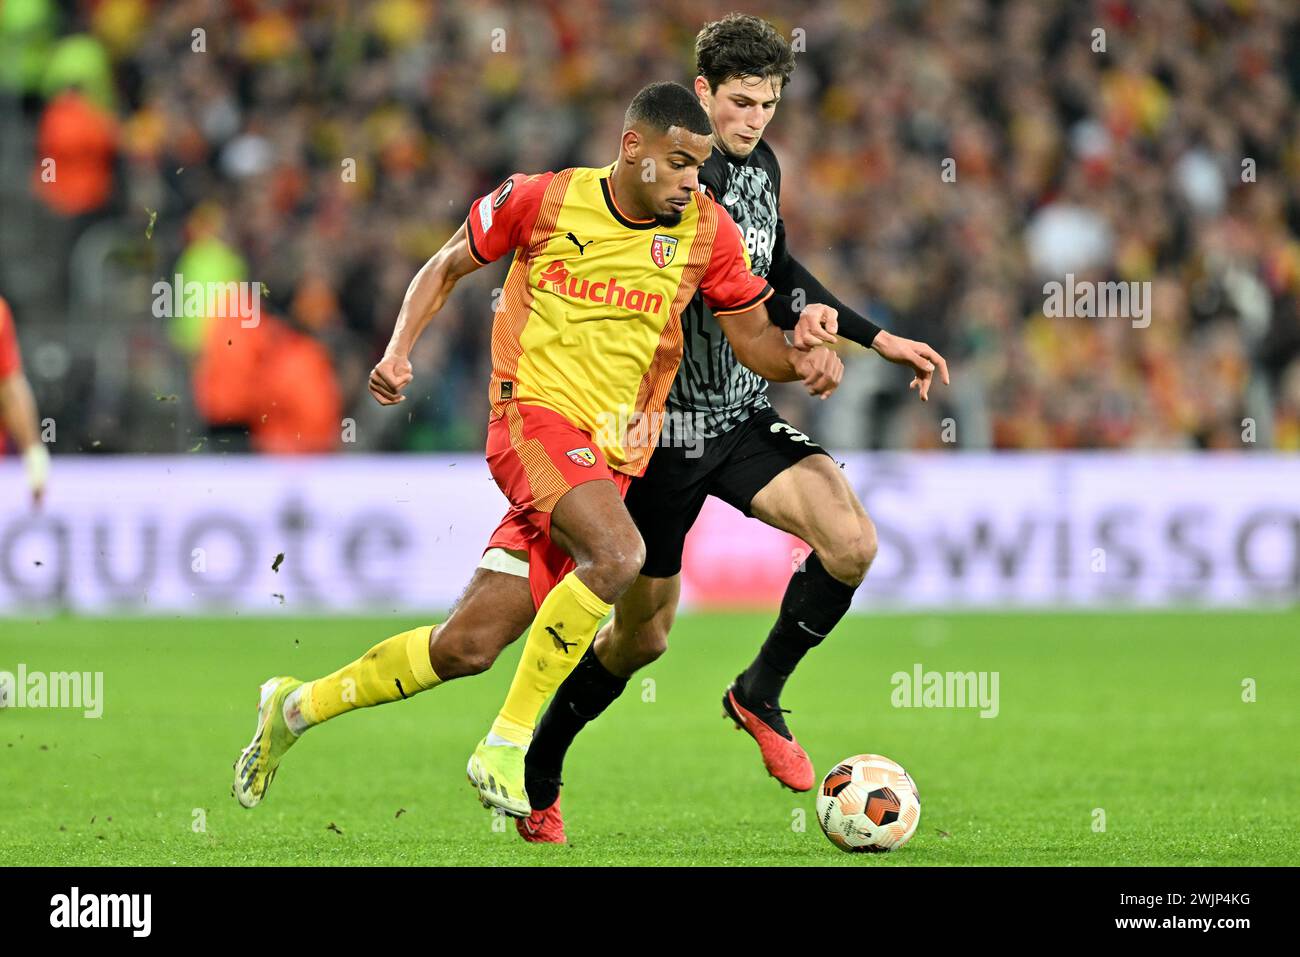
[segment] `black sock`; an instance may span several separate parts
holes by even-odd
[[[784,596],[778,618],[757,656],[739,679],[742,692],[750,703],[777,706],[786,681],[806,652],[823,640],[848,611],[856,588],[838,581],[825,570],[814,552],[809,555],[802,568],[793,574]]]
[[[540,810],[551,806],[559,795],[563,762],[569,746],[587,723],[602,713],[622,692],[629,680],[610,673],[601,663],[595,654],[593,642],[570,675],[563,681],[538,725],[527,752],[525,764],[525,784],[532,807]]]

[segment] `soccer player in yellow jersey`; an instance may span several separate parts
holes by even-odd
[[[621,499],[631,478],[642,473],[657,442],[665,401],[682,355],[681,313],[698,289],[723,325],[740,362],[775,382],[802,380],[812,394],[827,394],[837,386],[843,366],[824,346],[803,351],[789,346],[762,306],[772,289],[752,273],[740,233],[723,208],[698,190],[698,174],[711,152],[709,120],[694,94],[676,83],[657,83],[640,90],[627,112],[618,158],[611,167],[514,176],[472,205],[466,223],[412,280],[385,355],[370,375],[370,391],[382,405],[397,404],[411,379],[410,349],[462,276],[511,252],[513,257],[493,324],[487,459],[492,475],[511,503],[465,593],[447,621],[390,637],[332,675],[305,683],[283,676],[262,684],[256,734],[235,765],[234,794],[246,808],[260,803],[285,752],[306,729],[350,710],[409,697],[451,679],[483,672],[508,645],[533,623],[504,707],[469,761],[468,774],[483,803],[522,818],[531,812],[524,784],[524,756],[542,706],[590,646],[599,624],[640,571],[645,546]]]
[[[767,397],[767,382],[737,363],[719,323],[699,296],[683,314],[684,345],[679,372],[668,396],[664,438],[645,472],[632,483],[624,502],[647,547],[641,574],[618,600],[613,619],[599,631],[591,649],[552,698],[526,755],[526,784],[534,814],[517,822],[518,833],[529,842],[561,843],[566,840],[560,796],[566,753],[585,725],[603,713],[623,691],[633,674],[665,653],[680,594],[685,541],[708,497],[718,498],[744,514],[795,536],[812,549],[790,578],[777,618],[756,656],[722,696],[722,712],[755,739],[766,771],[793,791],[810,791],[817,781],[813,763],[786,723],[780,695],[798,664],[843,620],[876,552],[876,529],[855,491],[826,449],[781,418]],[[735,12],[705,25],[697,37],[695,90],[713,125],[713,154],[699,174],[703,190],[723,204],[745,236],[752,269],[770,282],[776,294],[767,307],[775,322],[793,330],[795,345],[848,338],[913,371],[912,386],[924,402],[932,385],[949,382],[945,359],[927,344],[889,334],[836,298],[790,251],[782,219],[782,173],[776,153],[763,138],[796,62],[789,43],[771,23]]]

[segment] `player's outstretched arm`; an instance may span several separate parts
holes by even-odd
[[[757,375],[778,382],[802,380],[810,394],[826,398],[838,385],[843,375],[843,364],[835,353],[825,348],[802,350],[790,347],[781,331],[769,321],[765,305],[761,303],[746,312],[718,315],[719,322],[738,360]]]
[[[781,329],[793,332],[793,342],[797,348],[810,349],[820,344],[832,344],[838,335],[871,349],[875,338],[882,330],[868,319],[856,312],[836,297],[804,266],[790,254],[786,241],[783,219],[778,215],[772,262],[767,277],[776,294],[769,307],[771,320]],[[800,310],[795,303],[809,304]]]
[[[773,381],[803,381],[810,394],[826,398],[839,385],[844,366],[834,353],[825,348],[795,349],[788,344],[782,331],[770,318],[765,302],[772,297],[770,285],[753,275],[745,246],[738,228],[722,206],[715,203],[719,224],[709,266],[700,285],[706,304],[714,311],[738,361],[756,374]]]
[[[29,383],[21,370],[0,380],[0,430],[8,433],[13,439],[19,451],[24,451],[35,444],[39,444],[35,402]]]
[[[908,387],[918,389],[921,401],[928,401],[928,393],[936,369],[945,385],[950,382],[946,362],[941,355],[926,343],[895,336],[883,330],[875,329],[868,341],[856,334],[847,337],[866,344],[888,361],[909,366],[916,375]],[[794,327],[794,345],[796,349],[807,350],[834,343],[841,332],[837,320],[837,310],[823,303],[806,306]]]
[[[43,496],[49,469],[49,455],[45,445],[40,441],[35,400],[29,382],[20,370],[10,375],[0,379],[0,432],[6,432],[12,437],[17,448],[22,454],[34,503],[39,504]]]
[[[945,385],[949,384],[949,375],[946,362],[940,354],[926,343],[895,336],[882,330],[874,339],[871,348],[888,361],[910,367],[914,372],[914,377],[908,389],[918,389],[921,401],[928,401],[928,393],[936,370]]]
[[[408,286],[393,333],[383,358],[372,370],[369,381],[369,391],[382,406],[396,404],[406,399],[401,393],[413,378],[409,355],[419,337],[432,319],[442,308],[458,280],[482,266],[471,254],[464,223],[439,251],[426,262]]]

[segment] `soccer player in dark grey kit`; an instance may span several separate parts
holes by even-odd
[[[807,791],[814,787],[815,769],[784,721],[779,695],[797,664],[844,616],[877,551],[876,529],[835,462],[820,446],[777,416],[767,397],[767,382],[738,363],[716,319],[698,297],[682,315],[684,354],[668,400],[668,415],[659,444],[643,477],[633,482],[625,502],[646,544],[646,559],[638,579],[617,603],[614,617],[552,699],[526,755],[526,784],[533,814],[517,821],[520,834],[528,841],[561,843],[566,840],[559,802],[563,759],[578,732],[618,697],[631,675],[663,654],[679,600],[683,543],[708,494],[717,496],[745,514],[800,537],[814,548],[787,588],[777,620],[756,657],[722,696],[724,712],[756,739],[767,771],[792,790]],[[795,64],[789,44],[769,23],[747,15],[735,14],[705,25],[696,38],[696,90],[713,126],[713,151],[700,173],[701,187],[725,207],[742,231],[755,275],[765,277],[776,292],[769,313],[775,323],[793,331],[796,345],[834,341],[837,333],[914,370],[912,385],[926,401],[935,374],[948,383],[945,360],[926,344],[889,335],[839,301],[788,252],[779,206],[781,174],[775,154],[761,138]],[[796,316],[799,293],[810,306]]]

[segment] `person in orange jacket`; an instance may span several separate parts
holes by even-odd
[[[200,413],[214,429],[246,427],[254,450],[275,454],[316,453],[336,450],[341,440],[342,397],[330,354],[319,341],[285,321],[266,314],[254,327],[244,327],[239,317],[213,318],[194,375],[195,398]]]
[[[34,183],[37,196],[51,209],[67,218],[98,211],[109,201],[113,194],[114,164],[118,147],[118,129],[115,119],[74,88],[57,95],[47,106],[40,120],[37,139],[38,158],[34,171]]]

